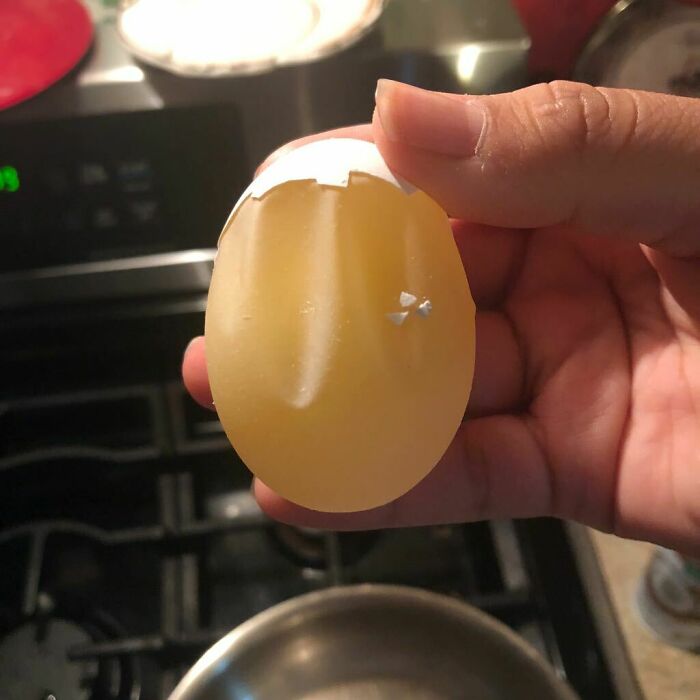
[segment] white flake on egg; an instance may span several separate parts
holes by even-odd
[[[402,325],[410,313],[407,311],[403,311],[401,312],[397,312],[387,313],[386,316],[391,322],[398,326]]]
[[[399,298],[400,304],[403,308],[412,306],[417,300],[416,296],[406,291],[402,291]]]
[[[432,310],[432,305],[431,300],[427,299],[417,306],[416,313],[423,317],[427,317]]]

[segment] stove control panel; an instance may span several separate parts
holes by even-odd
[[[215,245],[222,224],[250,176],[235,107],[222,105],[132,113],[50,122],[43,125],[25,123],[0,130],[0,229],[3,235],[3,253],[0,257],[0,273],[67,264],[134,256]]]

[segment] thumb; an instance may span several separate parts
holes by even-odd
[[[673,254],[690,255],[700,253],[700,100],[638,91],[601,88],[570,82],[540,84],[511,93],[486,96],[465,96],[431,92],[383,79],[378,84],[373,131],[375,140],[390,168],[437,200],[451,216],[489,225],[527,228],[569,225],[578,232],[618,236],[651,245]]]

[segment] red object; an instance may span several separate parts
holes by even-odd
[[[540,79],[566,78],[570,76],[576,61],[591,35],[607,12],[616,4],[616,0],[512,0],[532,41],[529,62],[530,70],[533,76]],[[678,0],[687,4],[700,5],[700,0]]]
[[[93,26],[86,8],[77,0],[0,0],[0,110],[26,100],[53,84],[69,72],[85,54],[91,44],[93,33]]]
[[[543,79],[564,78],[569,76],[577,59],[590,36],[600,21],[616,2],[616,0],[512,0],[532,41],[529,60],[530,71],[535,77]]]

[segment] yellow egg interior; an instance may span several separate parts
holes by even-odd
[[[422,191],[409,195],[378,177],[352,173],[347,187],[324,186],[312,180],[284,182],[257,199],[248,197],[237,210],[222,237],[210,289],[205,328],[209,377],[216,408],[226,433],[241,458],[258,478],[288,500],[317,511],[350,512],[383,505],[408,491],[429,473],[444,453],[463,418],[473,377],[475,345],[475,308],[448,220],[439,206]]]

